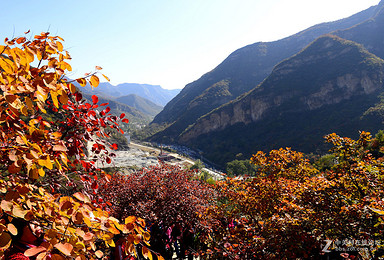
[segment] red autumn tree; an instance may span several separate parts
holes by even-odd
[[[117,219],[123,219],[131,215],[135,215],[142,216],[148,223],[151,233],[151,248],[155,251],[162,253],[162,255],[167,255],[166,247],[170,248],[172,245],[169,237],[166,233],[171,226],[173,234],[178,233],[177,238],[178,242],[181,246],[180,251],[189,250],[195,250],[193,247],[193,239],[197,232],[204,228],[201,221],[201,216],[214,199],[214,192],[207,183],[201,181],[195,176],[195,172],[175,166],[161,163],[159,166],[152,166],[132,173],[128,175],[114,174],[109,182],[101,182],[96,196],[101,196],[104,201],[108,201],[108,208]]]

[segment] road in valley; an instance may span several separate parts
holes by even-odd
[[[161,152],[161,149],[149,146],[136,143],[134,143],[131,141],[129,145],[129,147],[133,147],[150,153],[155,153],[157,157]],[[176,153],[167,153],[168,155],[180,160],[179,164],[183,164],[187,163],[191,165],[194,165],[195,163],[196,162],[189,158],[187,158]],[[202,170],[207,172],[216,180],[225,178],[225,174],[224,174],[220,172],[212,171],[213,170],[207,168],[203,168]]]

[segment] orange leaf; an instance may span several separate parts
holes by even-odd
[[[11,211],[13,207],[13,203],[10,201],[2,200],[1,203],[1,209],[7,212],[10,212]]]
[[[18,232],[16,227],[11,223],[10,222],[7,226],[8,231],[13,235],[16,236]]]
[[[73,249],[73,246],[69,243],[60,243],[53,246],[59,250],[59,251],[68,256],[70,256]]]
[[[142,253],[144,257],[144,258],[152,260],[152,255],[148,248],[145,246],[143,246],[142,249]]]
[[[67,104],[68,102],[68,96],[66,92],[64,92],[60,95],[59,99],[62,104]]]
[[[96,70],[101,70],[103,69],[99,66],[95,66]]]
[[[57,47],[57,48],[61,53],[63,50],[63,46],[61,42],[57,41],[56,43]]]
[[[88,196],[80,192],[78,192],[72,195],[80,201],[87,203],[91,202],[91,201]]]
[[[29,249],[27,249],[24,253],[24,255],[28,257],[32,256],[37,255],[37,254],[47,250],[48,249],[42,246],[38,246],[40,247],[33,247]]]
[[[53,151],[68,151],[66,147],[63,145],[54,145],[53,147]]]
[[[125,224],[132,223],[134,223],[136,221],[136,217],[134,216],[130,216],[126,218],[125,219]]]

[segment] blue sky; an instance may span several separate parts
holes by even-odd
[[[379,0],[173,0],[111,0],[107,1],[73,0],[61,1],[33,0],[3,0],[1,5],[2,11],[0,18],[0,38],[19,36],[28,30],[35,34],[49,30],[51,34],[63,37],[65,41],[64,48],[68,50],[73,58],[71,64],[74,70],[72,77],[80,76],[92,70],[96,64],[104,68],[103,73],[110,77],[112,85],[125,82],[155,84],[170,89],[181,88],[213,69],[232,52],[241,47],[255,42],[277,40],[300,31],[318,23],[341,19],[379,3]]]

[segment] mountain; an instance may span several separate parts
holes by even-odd
[[[365,46],[367,50],[376,55],[380,57],[384,58],[384,0],[379,3],[379,4],[375,9],[374,15],[369,19],[352,27],[345,30],[339,30],[332,33],[345,39],[351,40],[355,42],[359,43]]]
[[[164,106],[173,98],[180,92],[180,89],[175,89],[171,90],[165,89],[158,85],[154,85],[131,83],[125,83],[114,86],[107,82],[102,82],[98,87],[93,89],[89,86],[82,88],[82,91],[86,93],[91,94],[101,95],[109,99],[113,99],[133,94],[149,100],[154,103],[159,105]]]
[[[335,36],[328,35],[319,38],[300,53],[278,64],[269,77],[255,89],[238,99],[223,106],[202,117],[181,135],[180,142],[201,150],[208,159],[223,165],[226,161],[234,159],[236,154],[241,152],[250,157],[251,153],[260,150],[268,150],[283,147],[291,147],[296,150],[311,152],[324,148],[323,136],[329,133],[335,132],[343,136],[356,136],[359,130],[365,130],[375,132],[382,127],[381,121],[376,117],[364,115],[366,111],[380,101],[380,96],[384,91],[383,85],[384,75],[384,61],[354,42],[345,40]]]
[[[332,22],[316,25],[287,38],[272,42],[259,42],[239,49],[234,52],[212,71],[207,73],[197,80],[189,84],[173,99],[164,107],[163,111],[158,114],[151,124],[152,129],[158,127],[163,129],[151,137],[150,140],[174,142],[178,140],[179,136],[188,126],[192,124],[200,117],[228,102],[251,90],[261,83],[272,71],[274,67],[281,61],[290,57],[298,52],[318,37],[322,35],[333,31],[346,29],[352,27],[365,21],[376,15],[377,11],[377,7],[373,7],[347,18]]]
[[[118,102],[125,104],[138,110],[153,117],[159,113],[163,108],[163,107],[154,103],[147,99],[146,99],[134,94],[129,94],[131,95],[122,96],[115,99]]]
[[[147,124],[151,121],[153,117],[148,114],[141,111],[137,109],[126,104],[109,99],[102,96],[98,96],[99,98],[99,104],[106,103],[108,103],[108,105],[111,109],[111,114],[118,116],[122,113],[125,113],[130,122],[130,125],[138,125],[142,126]],[[92,95],[96,95],[93,93],[89,94],[83,93],[83,97],[88,100],[92,100]]]

